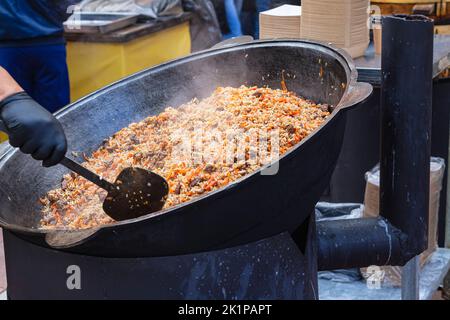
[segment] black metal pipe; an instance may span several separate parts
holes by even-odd
[[[330,221],[322,221],[317,224],[318,238],[318,265],[320,270],[355,267],[365,267],[371,265],[403,265],[412,258],[425,250],[427,245],[429,188],[429,173],[431,124],[433,36],[433,21],[423,16],[413,16],[398,15],[383,18],[383,34],[381,108],[381,136],[380,209],[381,218],[375,219],[361,219]]]
[[[403,249],[406,243],[406,236],[399,230],[390,224],[387,220],[380,217],[380,218],[357,219],[326,221],[321,221],[317,223],[318,240],[318,270],[330,270],[342,268],[362,267],[366,267],[370,265],[402,265],[408,261],[411,257],[407,257],[403,255]]]
[[[411,16],[399,15],[383,18],[382,80],[381,95],[381,148],[380,171],[380,214],[396,227],[407,235],[407,244],[404,248],[404,255],[413,256],[419,254],[427,248],[429,194],[430,150],[432,100],[433,24],[432,20],[423,16]]]

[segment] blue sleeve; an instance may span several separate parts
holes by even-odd
[[[0,40],[18,40],[59,35],[62,36],[63,32],[63,21],[62,17],[58,12],[53,4],[48,0],[19,1],[17,0],[0,0]]]
[[[226,0],[224,1],[225,7],[226,17],[229,29],[230,29],[230,36],[233,37],[241,36],[242,34],[242,30],[238,12],[236,8],[234,0]]]

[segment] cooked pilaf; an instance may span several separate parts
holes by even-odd
[[[171,188],[164,209],[185,202],[203,194],[222,187],[258,169],[273,158],[261,156],[254,156],[258,149],[249,142],[251,132],[271,132],[276,129],[278,136],[279,154],[283,154],[322,124],[329,114],[329,106],[314,103],[286,90],[242,86],[238,88],[226,87],[218,87],[211,96],[200,101],[196,99],[177,108],[168,107],[165,111],[156,116],[151,116],[138,123],[134,123],[116,133],[86,160],[83,165],[109,181],[114,181],[121,170],[127,167],[142,167],[158,173],[166,179]],[[43,205],[41,224],[42,228],[58,228],[81,229],[114,222],[102,209],[102,204],[107,192],[92,183],[73,173],[64,177],[60,188],[48,192],[40,201]],[[247,134],[245,141],[245,160],[240,157],[227,158],[230,150],[236,153],[238,147],[231,143],[233,134],[237,132]],[[272,150],[272,143],[270,139],[265,148],[269,154]],[[185,152],[179,150],[190,150]]]

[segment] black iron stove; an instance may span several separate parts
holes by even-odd
[[[300,237],[294,241],[293,237],[286,232],[273,237],[245,245],[221,250],[180,256],[145,258],[101,258],[63,252],[40,247],[22,239],[10,232],[4,230],[4,237],[9,299],[317,299],[317,262],[314,219],[302,226],[301,234],[305,234],[304,240]]]

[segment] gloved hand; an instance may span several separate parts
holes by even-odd
[[[57,164],[62,160],[66,153],[67,149],[67,144],[65,134],[61,125],[54,116],[35,101],[25,92],[22,92],[11,95],[0,102],[0,118],[6,127],[10,144],[14,147],[18,147],[24,153],[31,154],[34,159],[39,160],[43,160],[43,167],[49,167]]]

